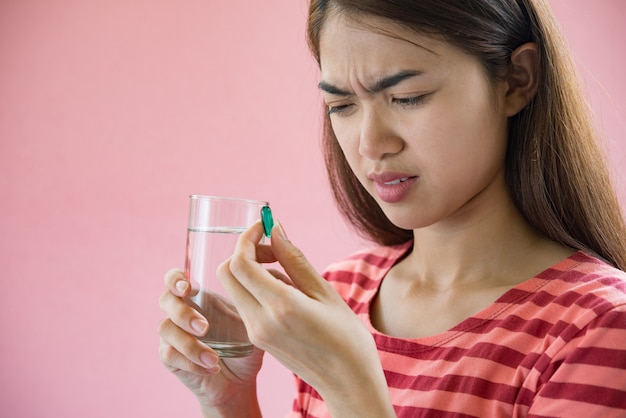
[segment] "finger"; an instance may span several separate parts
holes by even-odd
[[[208,330],[209,325],[206,319],[198,312],[187,304],[179,297],[178,297],[169,291],[165,291],[161,296],[159,300],[159,305],[162,310],[171,320],[175,324],[182,329],[189,333],[199,336],[205,335]]]
[[[276,259],[272,252],[271,246],[263,243],[264,239],[264,228],[262,222],[258,219],[251,227],[251,229],[259,229],[263,232],[260,236],[256,242],[256,261],[260,263],[271,263],[276,262]],[[255,234],[254,237],[258,236],[258,234]]]
[[[245,327],[251,342],[256,345],[258,344],[252,331],[255,321],[262,317],[262,307],[257,299],[235,276],[231,271],[230,262],[230,258],[220,265],[217,270],[217,275],[224,288],[232,301],[236,305],[239,316]]]
[[[237,277],[231,272],[232,268],[225,262],[218,270],[218,276],[232,301],[236,305],[239,316],[243,322],[249,338],[253,345],[263,350],[271,346],[277,332],[282,332],[275,324],[285,324],[284,318],[294,319],[290,314],[295,306],[301,306],[306,296],[289,284],[290,280],[286,275],[277,271],[269,271],[262,268],[263,276],[251,279],[239,272]],[[255,282],[267,281],[267,285],[263,286],[250,285],[250,281]],[[278,290],[270,291],[269,288]],[[300,328],[300,322],[296,326]]]
[[[215,352],[191,335],[185,332],[168,319],[164,319],[159,325],[159,334],[161,338],[160,349],[161,361],[173,371],[179,369],[195,373],[216,373],[219,369],[219,358]]]
[[[308,261],[302,252],[289,241],[280,222],[277,222],[272,233],[272,239],[271,244],[272,250],[278,261],[297,288],[308,296],[316,298],[320,297],[329,293],[332,288],[327,281],[322,278]]]
[[[247,288],[240,283],[239,279],[235,276],[231,270],[231,258],[223,262],[217,269],[216,274],[230,298],[237,308],[237,311],[245,324],[247,324],[246,317],[249,310],[259,306],[259,302]]]
[[[277,261],[273,253],[270,245],[266,244],[258,244],[256,250],[256,261],[260,263],[272,263]]]
[[[265,232],[260,222],[254,224],[247,230],[241,234],[234,252],[228,263],[228,271],[224,271],[224,279],[234,279],[259,303],[264,304],[280,297],[285,297],[284,293],[287,286],[283,282],[278,280],[267,271],[267,269],[257,262],[257,244]],[[236,291],[241,289],[238,287],[233,287]],[[234,296],[229,292],[231,298]],[[240,305],[235,301],[238,306]]]
[[[168,370],[175,373],[182,371],[198,374],[214,374],[219,373],[220,369],[219,365],[209,368],[202,367],[193,362],[179,352],[172,346],[161,340],[159,347],[159,352],[161,360]]]
[[[183,297],[187,296],[189,292],[191,287],[188,280],[184,275],[183,271],[179,269],[171,269],[165,274],[164,281],[166,286],[170,291],[179,296]]]
[[[274,269],[268,269],[267,271],[273,276],[277,279],[292,287],[295,287],[295,285],[289,276],[287,276],[284,272]]]

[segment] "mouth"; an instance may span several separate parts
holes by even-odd
[[[404,178],[399,178],[391,181],[383,182],[384,185],[396,185],[407,181],[411,178],[409,177],[402,177]]]
[[[373,173],[368,175],[368,179],[374,182],[376,193],[381,200],[388,203],[396,203],[405,199],[409,194],[418,180],[420,176],[412,176],[402,173],[397,173],[388,172],[379,174]]]
[[[396,185],[417,177],[418,176],[412,176],[406,173],[396,172],[384,172],[380,173],[371,173],[366,177],[370,180],[376,183],[383,185]]]

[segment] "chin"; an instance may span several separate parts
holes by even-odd
[[[384,211],[391,223],[400,228],[407,230],[414,230],[430,226],[435,222],[431,219],[420,216],[416,216],[416,210],[414,209],[407,213],[399,213],[396,211]]]

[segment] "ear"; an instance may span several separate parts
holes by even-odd
[[[537,44],[533,43],[526,43],[514,50],[511,56],[511,69],[506,81],[507,81],[508,88],[505,100],[507,116],[512,116],[520,112],[534,97],[538,88],[540,72],[540,53]]]

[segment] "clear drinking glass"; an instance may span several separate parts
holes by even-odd
[[[232,255],[239,235],[260,218],[261,207],[268,206],[267,202],[262,201],[211,196],[191,195],[186,251],[185,274],[191,282],[192,291],[186,302],[205,316],[209,323],[208,335],[198,338],[217,352],[220,357],[240,357],[249,355],[253,348],[250,342],[245,328],[216,275],[216,270],[221,263]]]

